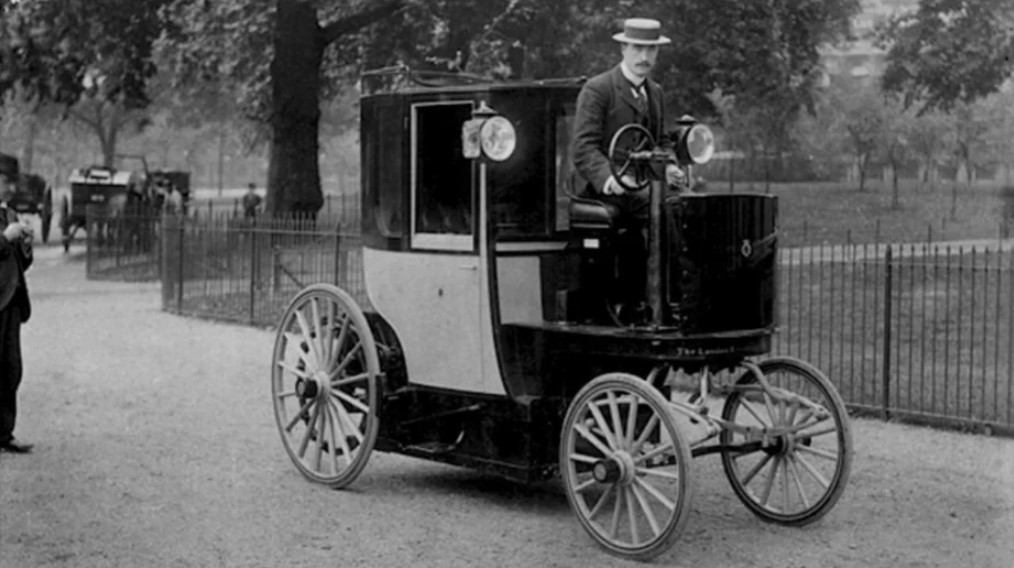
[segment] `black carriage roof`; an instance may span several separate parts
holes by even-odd
[[[411,69],[406,66],[394,66],[364,72],[361,77],[361,89],[364,98],[378,96],[406,96],[450,94],[486,93],[496,91],[539,90],[554,90],[569,91],[576,90],[586,81],[585,77],[503,80],[463,73]]]

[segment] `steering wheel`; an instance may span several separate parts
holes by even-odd
[[[632,154],[648,151],[654,148],[655,142],[648,129],[639,124],[632,123],[623,126],[613,136],[609,146],[608,159],[611,173],[616,181],[625,189],[629,191],[635,191],[645,188],[650,182],[650,165],[643,161],[634,160]],[[634,178],[634,185],[630,185],[622,179],[626,174]]]

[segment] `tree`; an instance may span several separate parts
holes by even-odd
[[[871,160],[884,141],[884,135],[888,122],[887,112],[883,95],[870,85],[853,82],[845,82],[835,89],[832,96],[832,106],[840,115],[836,121],[838,134],[846,142],[846,146],[851,154],[859,176],[859,192],[864,191],[868,168]]]
[[[401,9],[407,0],[354,1],[350,3],[303,0],[269,0],[208,2],[201,0],[174,0],[168,11],[179,27],[167,36],[167,42],[175,51],[173,61],[181,83],[196,84],[211,77],[235,83],[240,103],[247,116],[265,122],[269,127],[270,154],[266,206],[268,211],[315,214],[323,203],[319,170],[319,130],[321,101],[334,92],[334,84],[328,81],[325,61],[347,65],[359,54],[353,35]]]
[[[903,95],[905,105],[919,104],[922,111],[937,109],[947,111],[959,102],[968,103],[997,91],[1005,81],[1014,74],[1014,3],[1009,0],[921,0],[916,11],[895,16],[879,29],[877,36],[881,47],[887,47],[886,66],[882,81],[885,90]]]
[[[943,155],[948,151],[951,123],[945,115],[935,111],[927,111],[914,117],[908,128],[908,138],[911,151],[920,162],[919,189],[925,189],[927,184],[931,190],[934,185],[936,168],[940,163]]]

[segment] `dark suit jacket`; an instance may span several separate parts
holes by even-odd
[[[616,65],[613,69],[591,78],[584,85],[578,96],[574,128],[573,157],[576,169],[591,186],[590,193],[595,194],[600,192],[611,173],[607,157],[609,145],[615,133],[626,124],[646,121],[649,130],[657,143],[661,142],[665,121],[662,88],[649,78],[645,81],[648,94],[648,116],[641,115],[630,84],[623,74],[620,65]]]
[[[22,322],[27,321],[30,315],[31,307],[24,272],[31,265],[33,258],[31,247],[26,247],[18,242],[10,242],[0,234],[0,311],[7,309],[12,304],[20,307]],[[12,209],[0,209],[0,232],[13,220],[16,220],[16,215]]]

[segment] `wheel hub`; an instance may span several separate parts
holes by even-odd
[[[327,389],[323,387],[330,382],[327,374],[322,371],[318,371],[308,378],[301,378],[297,379],[295,387],[296,394],[302,399],[307,399],[322,396]]]
[[[632,456],[628,452],[621,451],[608,458],[600,460],[593,466],[592,472],[594,479],[600,483],[612,483],[619,482],[625,485],[633,483],[635,467]]]

